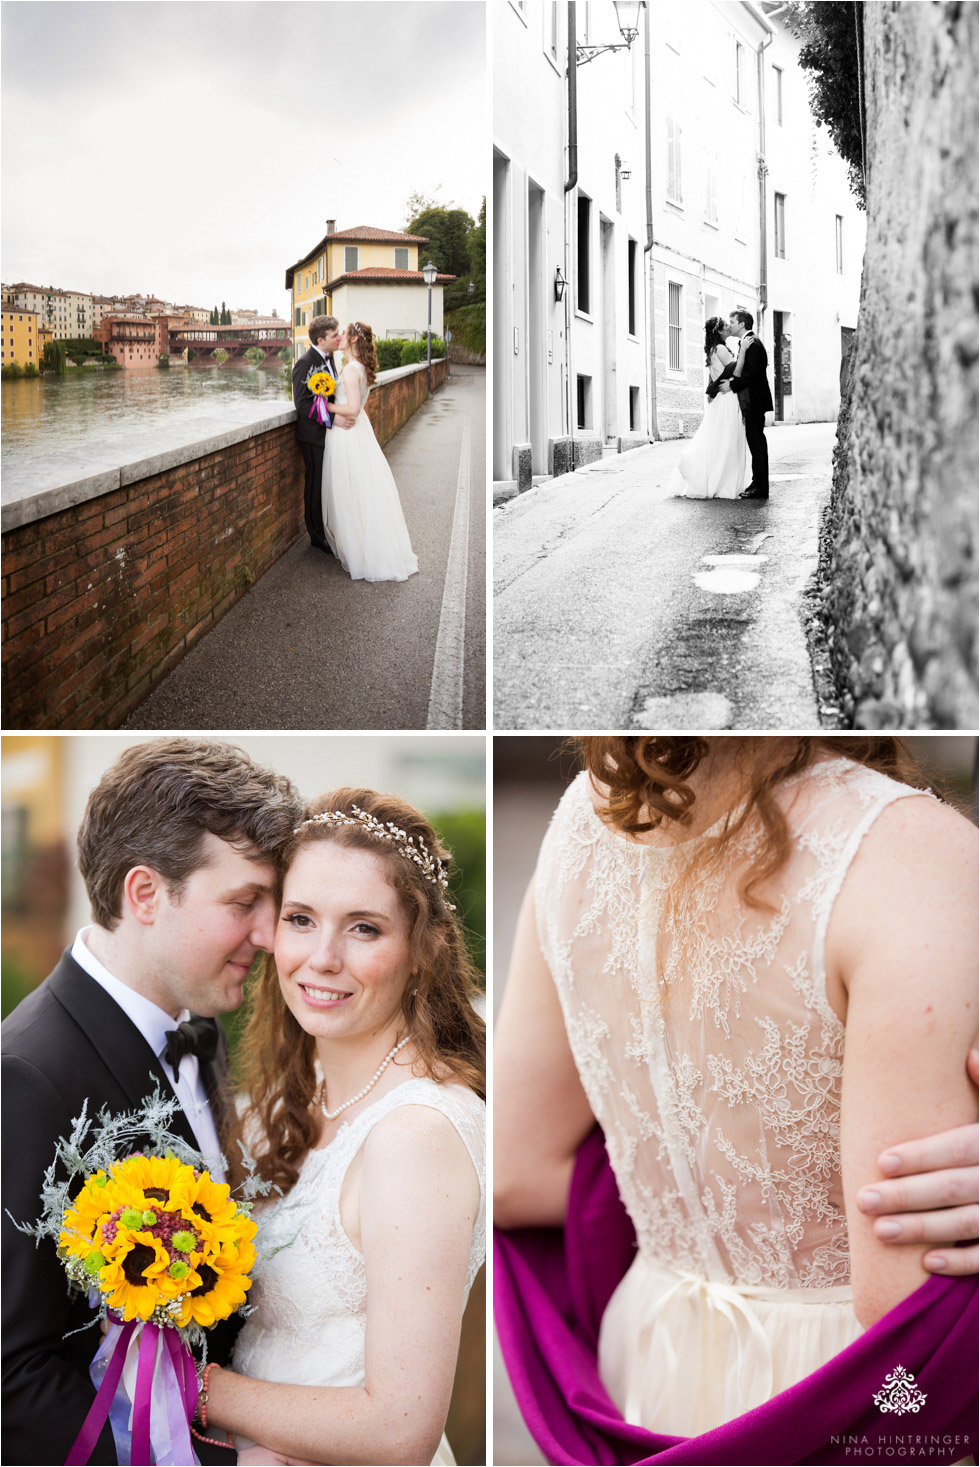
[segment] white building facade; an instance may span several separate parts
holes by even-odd
[[[573,4],[495,0],[494,21],[494,479],[526,488],[534,475],[561,473],[614,447],[693,434],[705,411],[704,321],[740,307],[750,310],[769,353],[777,421],[833,420],[838,412],[841,361],[856,325],[865,224],[847,184],[846,168],[812,118],[795,41],[778,6],[731,0],[651,0],[639,7],[638,34],[627,49],[612,0]],[[569,46],[578,53],[573,86],[568,75]],[[609,42],[620,49],[594,54]]]
[[[560,473],[600,456],[604,445],[645,441],[650,431],[643,256],[645,242],[643,166],[645,128],[642,41],[575,66],[574,87],[568,85],[569,46],[621,41],[611,0],[581,5],[508,0],[494,5],[494,202],[493,225],[494,333],[494,478],[527,487],[533,475]]]

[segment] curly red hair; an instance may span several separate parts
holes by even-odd
[[[904,741],[894,737],[757,737],[741,741],[740,751],[749,755],[743,760],[742,779],[744,800],[731,812],[718,836],[706,843],[700,861],[715,863],[751,821],[759,821],[763,838],[755,856],[746,869],[740,887],[741,898],[752,908],[770,905],[759,892],[784,866],[791,849],[790,831],[778,795],[784,783],[828,755],[848,758],[911,786],[925,782]],[[605,794],[600,814],[609,826],[627,835],[641,835],[671,821],[682,827],[690,824],[697,795],[689,782],[710,749],[707,738],[640,736],[636,737],[585,737],[575,741],[594,786],[601,785]]]

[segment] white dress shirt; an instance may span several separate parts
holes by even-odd
[[[224,1171],[217,1162],[221,1148],[201,1075],[199,1061],[195,1054],[184,1055],[177,1074],[164,1057],[166,1033],[191,1016],[189,1010],[182,1010],[176,1018],[111,974],[91,951],[85,940],[90,928],[78,931],[70,955],[106,992],[120,1007],[146,1040],[162,1067],[173,1088],[192,1131],[215,1179],[222,1182],[226,1179]]]

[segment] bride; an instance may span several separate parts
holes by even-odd
[[[976,1029],[976,832],[966,819],[913,787],[914,766],[892,738],[640,738],[584,739],[585,770],[567,790],[549,829],[521,916],[496,1035],[495,1215],[498,1226],[524,1228],[564,1222],[575,1152],[598,1120],[639,1247],[605,1309],[598,1334],[598,1373],[623,1422],[669,1437],[694,1437],[741,1416],[816,1372],[928,1278],[911,1228],[892,1244],[875,1217],[879,1159],[897,1135],[920,1136],[974,1119],[973,1087],[949,1055],[966,1053]]]
[[[238,1336],[230,1370],[211,1365],[202,1389],[199,1430],[211,1441],[214,1430],[234,1432],[242,1463],[453,1463],[443,1431],[453,1383],[463,1306],[484,1255],[484,1025],[472,1005],[473,971],[446,887],[447,856],[426,819],[396,796],[342,788],[312,804],[287,850],[275,946],[253,998],[245,1042],[243,1137],[262,1174],[286,1195],[256,1211],[265,1261],[248,1297],[255,1307]]]
[[[678,497],[735,499],[752,481],[752,469],[745,429],[737,397],[727,378],[721,382],[717,394],[708,400],[702,422],[681,455],[668,483],[668,492]],[[705,323],[705,358],[712,381],[716,381],[737,360],[726,344],[727,323],[720,317],[712,317]]]
[[[322,494],[323,520],[327,542],[351,578],[372,581],[404,580],[418,571],[418,560],[413,553],[395,481],[364,408],[378,372],[372,327],[353,321],[340,336],[340,348],[350,354],[329,407],[332,414],[352,421],[349,430],[329,432],[326,438]]]

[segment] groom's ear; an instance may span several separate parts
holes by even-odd
[[[152,924],[159,910],[161,898],[165,890],[163,879],[155,869],[147,866],[138,866],[127,872],[123,882],[123,907],[130,912],[140,924],[148,926]]]

